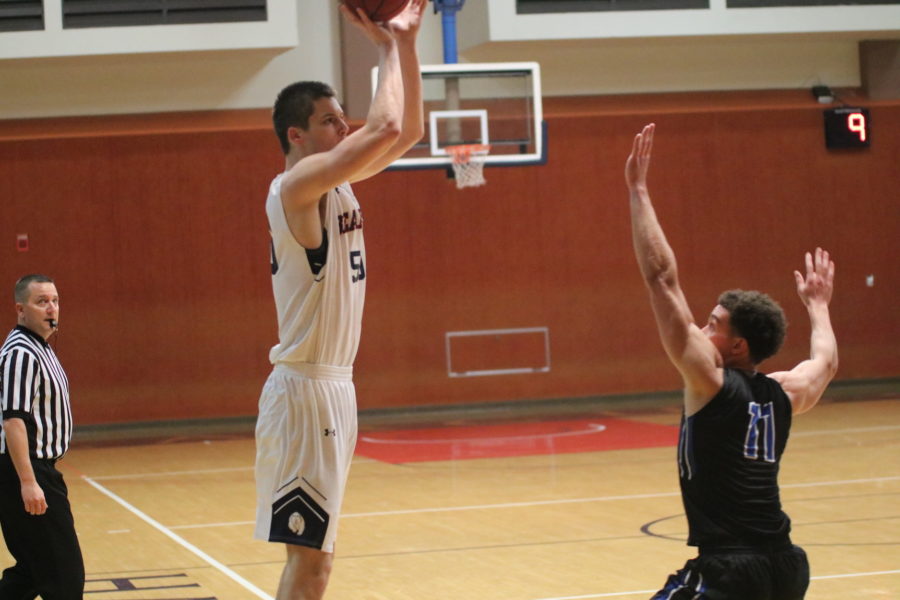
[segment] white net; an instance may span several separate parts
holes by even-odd
[[[473,187],[483,185],[486,181],[483,174],[483,168],[490,149],[490,145],[464,145],[446,146],[445,150],[453,157],[452,166],[456,182],[457,188]]]

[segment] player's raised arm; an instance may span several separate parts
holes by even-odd
[[[723,379],[716,348],[696,324],[679,283],[675,256],[657,219],[648,191],[647,178],[650,163],[655,125],[649,124],[635,137],[631,153],[626,163],[625,175],[630,194],[630,208],[634,251],[648,291],[661,340],[670,359],[682,375],[685,385],[686,414],[693,414],[712,398],[721,387]]]
[[[397,42],[389,30],[374,23],[359,9],[355,15],[342,3],[341,10],[345,17],[364,33],[376,47],[379,55],[379,76],[377,86],[364,126],[324,151],[309,151],[288,170],[282,185],[282,195],[286,210],[315,206],[322,194],[342,183],[350,180],[395,144],[400,134],[403,109],[403,87],[401,79]],[[297,145],[311,145],[317,141],[302,138],[311,134],[295,127],[287,133]],[[313,117],[339,120],[343,126],[343,134],[347,135],[343,114],[319,113]],[[317,124],[310,123],[311,129]]]
[[[395,144],[362,171],[351,178],[351,182],[363,180],[380,172],[401,156],[424,136],[424,125],[421,70],[416,45],[417,36],[421,25],[427,0],[411,0],[402,13],[390,21],[389,26],[397,42],[403,89],[403,112],[401,132]]]
[[[798,294],[806,307],[808,312],[812,329],[810,343],[810,358],[800,363],[790,371],[772,373],[770,376],[781,384],[791,401],[794,413],[799,414],[812,408],[818,401],[837,371],[838,363],[837,343],[830,319],[829,304],[832,296],[835,266],[827,251],[817,248],[814,254],[807,252],[805,256],[806,270],[805,276],[798,271],[794,272]]]

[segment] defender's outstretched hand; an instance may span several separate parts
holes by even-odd
[[[828,305],[832,297],[835,266],[830,259],[828,252],[816,247],[815,253],[805,253],[805,276],[798,271],[794,271],[798,294],[808,311],[811,327],[809,359],[803,361],[789,371],[770,373],[770,377],[779,383],[790,398],[794,414],[801,414],[813,408],[822,396],[829,383],[836,374],[838,366],[838,357],[837,342],[831,322]]]
[[[641,133],[637,134],[634,139],[632,151],[628,158],[626,163],[625,174],[626,181],[629,188],[633,192],[640,188],[646,189],[646,180],[650,162],[655,124],[652,123],[645,126]]]
[[[829,253],[821,248],[816,248],[814,256],[808,251],[805,256],[806,272],[805,278],[799,271],[794,271],[798,294],[805,305],[809,306],[816,302],[830,303],[833,291],[833,284],[835,268],[834,262],[830,260]]]

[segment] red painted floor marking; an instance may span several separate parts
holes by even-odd
[[[421,462],[571,453],[673,446],[677,443],[678,427],[612,418],[599,418],[562,421],[553,421],[393,430],[360,433],[355,452],[363,456],[394,464]]]

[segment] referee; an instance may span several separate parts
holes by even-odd
[[[0,350],[0,408],[2,412],[2,429],[0,433],[0,524],[7,547],[17,564],[4,570],[0,582],[0,600],[32,600],[39,595],[44,600],[82,600],[84,585],[84,566],[63,476],[54,466],[67,450],[72,432],[72,421],[67,377],[47,340],[55,333],[59,317],[59,297],[53,281],[44,275],[32,274],[22,278],[15,284],[15,303],[18,325],[10,332]]]

